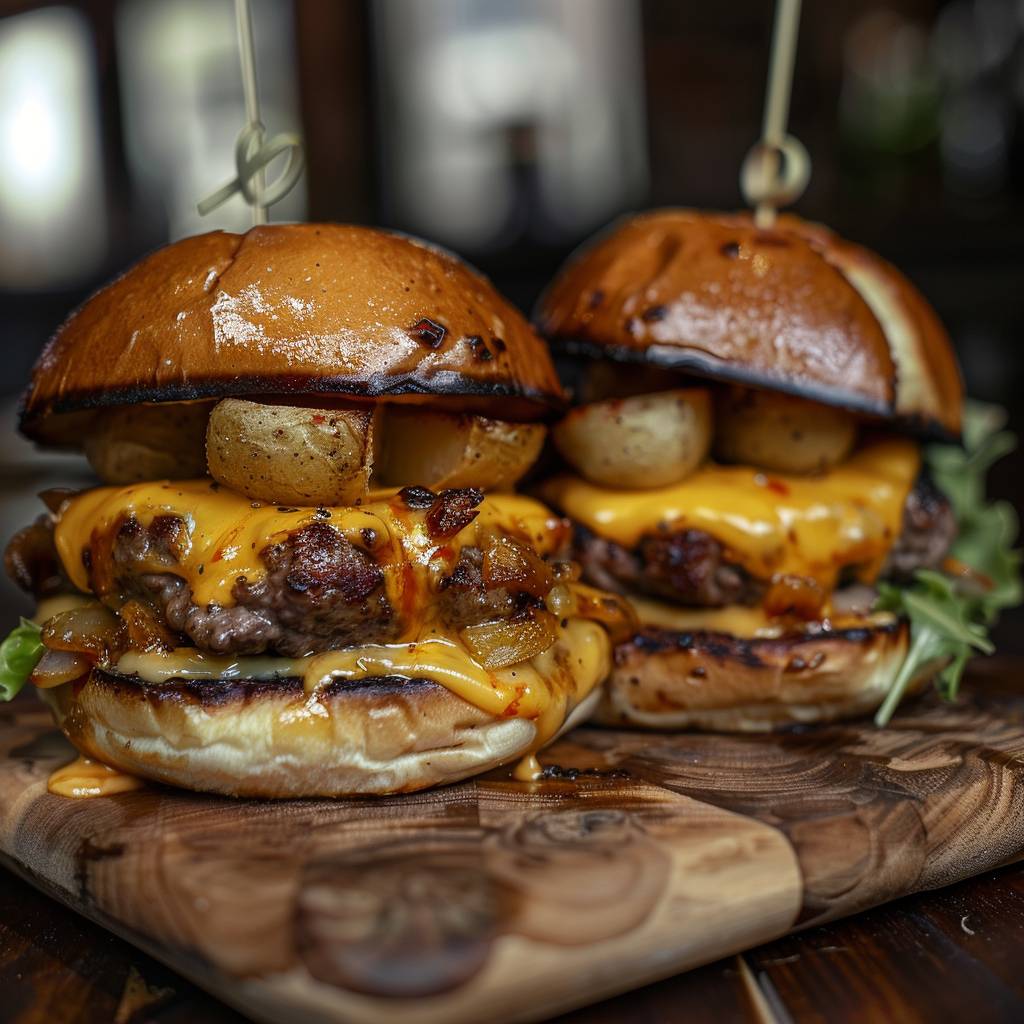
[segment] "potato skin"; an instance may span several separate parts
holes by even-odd
[[[435,489],[473,487],[488,490],[510,488],[528,471],[539,455],[546,435],[546,427],[536,423],[518,423],[467,414],[456,414],[418,407],[389,406],[383,413],[381,453],[378,465],[378,479],[382,484],[396,486],[419,485]]]
[[[587,480],[602,486],[641,489],[666,486],[684,479],[706,458],[711,438],[711,399],[706,389],[692,387],[597,402],[574,409],[552,429],[553,440],[561,453]]]
[[[262,403],[240,399],[225,399],[216,404],[210,416],[206,439],[206,457],[210,475],[227,487],[260,501],[301,506],[326,505],[351,505],[367,494],[374,458],[376,411],[368,407],[324,409]]]
[[[109,484],[125,484],[158,479],[182,479],[204,476],[206,472],[205,441],[207,422],[214,403],[209,401],[142,404],[98,410],[92,419],[82,445],[89,463],[103,482]]]
[[[821,473],[843,461],[849,454],[856,439],[857,425],[855,416],[845,411],[795,396],[731,386],[717,394],[715,404],[714,454],[722,461],[745,464],[779,472],[807,475]]]

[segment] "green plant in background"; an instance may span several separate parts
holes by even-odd
[[[939,692],[948,700],[955,699],[965,665],[973,652],[990,653],[994,649],[987,633],[1002,609],[1021,603],[1020,553],[1013,548],[1019,530],[1016,512],[1008,502],[987,502],[984,493],[989,467],[1016,447],[1016,437],[1004,429],[1006,413],[998,407],[969,401],[966,406],[962,446],[936,445],[927,446],[924,457],[936,484],[948,497],[957,520],[958,534],[950,555],[964,570],[947,574],[924,570],[917,571],[913,585],[903,588],[882,584],[877,608],[902,614],[910,621],[911,637],[907,656],[874,721],[881,726],[888,722],[912,680],[930,664],[939,668],[938,681]]]

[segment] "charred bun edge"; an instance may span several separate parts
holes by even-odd
[[[845,393],[782,375],[759,374],[745,369],[733,367],[718,360],[666,346],[653,346],[641,351],[614,345],[604,345],[584,340],[555,336],[548,341],[557,360],[561,356],[590,361],[608,360],[614,362],[653,366],[683,374],[692,373],[699,379],[738,384],[792,395],[897,425],[921,439],[943,442],[959,442],[959,436],[932,420],[918,415],[908,416],[896,415],[891,404],[870,402],[862,395],[851,392]]]
[[[683,373],[693,372],[702,378],[749,385],[774,390],[876,416],[889,416],[893,410],[888,403],[868,401],[863,395],[852,392],[841,392],[782,375],[764,374],[729,365],[720,360],[664,345],[652,345],[642,351],[614,345],[605,345],[577,339],[556,337],[550,343],[554,351],[593,360],[607,359],[616,362],[650,365]]]
[[[375,399],[406,395],[419,395],[428,397],[496,400],[502,409],[494,408],[493,412],[505,411],[511,419],[529,421],[543,419],[567,408],[566,396],[528,388],[520,388],[497,382],[481,382],[448,370],[428,377],[412,374],[390,377],[381,376],[364,381],[338,376],[264,376],[244,378],[227,376],[185,381],[162,387],[115,389],[73,393],[49,405],[29,410],[23,401],[19,410],[19,430],[30,438],[45,440],[54,432],[43,427],[48,418],[86,410],[109,408],[144,403],[166,403],[256,395],[286,399],[290,397],[314,395]]]
[[[880,705],[902,663],[908,645],[909,629],[905,621],[898,621],[819,634],[747,639],[708,631],[679,632],[650,627],[616,649],[614,667],[595,719],[601,724],[666,730],[691,728],[738,732],[768,731],[782,726],[832,720],[869,713]],[[918,690],[941,665],[926,666],[912,684]]]

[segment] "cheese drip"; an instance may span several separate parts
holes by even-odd
[[[921,467],[917,444],[905,439],[887,439],[865,445],[841,465],[817,477],[768,474],[751,467],[707,464],[679,483],[642,492],[601,488],[576,477],[562,476],[544,485],[544,498],[596,534],[628,548],[635,547],[644,535],[662,530],[700,529],[722,543],[729,557],[757,578],[767,579],[777,572],[811,578],[830,591],[844,568],[853,567],[856,578],[864,582],[874,581],[901,529],[904,503]]]
[[[132,775],[120,771],[85,756],[79,756],[72,762],[56,770],[49,776],[47,789],[51,794],[70,798],[81,799],[108,796],[136,790],[144,786],[144,781]]]

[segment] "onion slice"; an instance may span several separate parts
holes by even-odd
[[[80,678],[90,671],[91,663],[82,655],[62,650],[45,650],[30,676],[29,681],[38,688],[45,689],[56,687]]]
[[[504,587],[527,593],[534,597],[542,598],[551,590],[554,580],[551,568],[526,545],[508,536],[494,535],[488,537],[483,547],[482,566],[483,580],[489,589]]]
[[[93,663],[106,659],[115,643],[118,626],[117,619],[111,611],[97,601],[58,613],[42,626],[41,640],[47,648],[55,652],[70,652],[83,655]]]
[[[551,591],[561,609],[555,613],[563,616],[574,615],[600,623],[608,633],[613,644],[619,644],[637,633],[640,627],[636,613],[631,604],[622,596],[600,590],[577,582],[566,585],[558,585]],[[561,591],[568,590],[569,600],[565,600]],[[551,597],[547,604],[555,611]]]
[[[510,618],[468,626],[461,630],[460,636],[472,655],[485,669],[499,669],[526,661],[548,649],[557,639],[557,620],[548,612],[538,609],[528,609]]]

